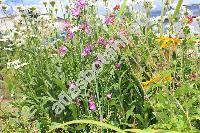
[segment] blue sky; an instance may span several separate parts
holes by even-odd
[[[22,4],[29,6],[27,5],[36,5],[41,6],[41,1],[43,0],[3,0],[3,3],[8,4],[10,6],[14,6]],[[183,4],[200,4],[200,0],[183,0]],[[161,8],[161,6],[162,0],[154,0],[154,5],[155,3],[156,7],[154,10],[160,10]],[[117,1],[121,1],[119,0],[110,0],[110,1],[112,4],[113,6],[116,2],[117,4]],[[59,0],[57,1],[62,1],[62,3],[67,3],[68,0]],[[0,14],[0,18],[2,16],[1,12]],[[10,11],[11,14],[12,10],[12,8]],[[175,0],[176,3],[178,0]],[[124,0],[121,0],[122,1]]]

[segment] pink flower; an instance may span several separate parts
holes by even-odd
[[[75,82],[70,82],[69,85],[69,89],[75,89],[76,87],[76,86]]]
[[[85,31],[87,35],[88,34],[89,36],[90,32],[90,28],[89,25],[86,25]]]
[[[72,15],[76,17],[79,16],[80,12],[81,12],[80,9],[81,8],[73,8],[71,11]]]
[[[86,32],[86,34],[90,34],[90,28],[88,23],[83,23],[85,24],[82,24],[79,26],[79,30],[80,29]]]
[[[107,98],[111,99],[112,97],[112,93],[108,93],[107,96]]]
[[[59,49],[59,53],[61,56],[65,56],[65,55],[67,52],[67,46],[66,48],[63,44],[62,47],[61,45]]]
[[[104,45],[105,43],[105,39],[103,37],[99,37],[98,42],[100,44]]]
[[[89,109],[93,111],[97,110],[96,109],[96,106],[94,102],[94,101],[89,100]]]
[[[121,64],[115,64],[115,68],[118,69],[122,68],[121,67]]]
[[[128,34],[127,31],[123,30],[120,30],[118,34],[120,35],[118,36],[124,36]]]
[[[71,28],[71,24],[70,21],[65,21],[64,24],[65,30],[69,30]]]
[[[109,46],[113,44],[115,40],[113,39],[115,38],[110,38],[107,44],[106,43],[106,48],[107,48],[111,47]]]
[[[90,54],[91,54],[92,50],[92,46],[89,44],[87,44],[83,50],[82,54],[80,55],[85,56],[86,56]]]
[[[74,33],[70,30],[68,30],[67,33],[68,38],[71,39],[74,37]]]
[[[109,15],[111,16],[107,16],[105,19],[105,24],[110,25],[114,23],[115,16],[113,15]]]
[[[86,4],[85,0],[77,0],[76,2],[76,6],[81,9],[85,8],[86,6]]]

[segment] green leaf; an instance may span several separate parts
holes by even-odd
[[[120,16],[124,13],[126,6],[127,0],[124,0],[121,6],[121,8],[119,12],[119,16]]]
[[[55,79],[53,80],[56,85],[63,90],[67,89],[66,88],[64,84],[63,84],[61,80],[57,79]]]
[[[135,107],[134,105],[133,105],[130,110],[129,109],[126,113],[126,121],[134,112],[133,111]]]

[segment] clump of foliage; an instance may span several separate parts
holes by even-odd
[[[1,45],[1,57],[2,61],[0,70],[4,78],[5,87],[10,90],[12,99],[11,108],[1,110],[3,125],[1,131],[6,132],[88,132],[112,132],[112,130],[123,132],[131,131],[135,132],[148,131],[153,130],[167,132],[166,130],[185,132],[198,132],[200,125],[200,110],[199,105],[200,93],[199,89],[200,85],[199,72],[199,51],[197,46],[199,45],[199,33],[193,32],[191,24],[194,20],[199,23],[199,18],[194,19],[188,14],[187,10],[182,14],[177,12],[180,8],[179,4],[174,15],[171,11],[168,14],[168,27],[164,31],[164,13],[170,9],[170,2],[164,3],[163,14],[157,18],[150,18],[150,12],[153,7],[152,2],[146,1],[139,3],[137,1],[126,7],[126,0],[121,5],[117,5],[103,16],[98,14],[96,5],[92,1],[77,0],[72,1],[72,6],[66,8],[63,12],[64,19],[60,22],[57,21],[56,16],[58,10],[56,7],[56,2],[52,0],[48,3],[44,2],[44,6],[47,10],[48,18],[46,18],[39,13],[36,8],[32,7],[25,9],[18,6],[19,18],[15,23],[15,28],[4,32],[0,41]],[[52,107],[57,100],[59,95],[62,91],[69,92],[74,89],[78,89],[76,82],[80,77],[81,71],[90,70],[92,66],[92,63],[99,60],[98,55],[103,53],[117,41],[121,42],[117,49],[115,59],[111,59],[111,56],[105,56],[109,63],[94,67],[103,70],[88,84],[82,89],[80,94],[70,104],[64,105],[64,111],[60,114],[56,114]],[[18,110],[14,113],[11,111],[13,108]],[[133,9],[137,6],[140,9]]]

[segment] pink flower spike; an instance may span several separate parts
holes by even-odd
[[[105,43],[105,39],[103,37],[99,37],[98,42],[100,44],[104,45]]]
[[[63,44],[62,47],[61,45],[59,49],[59,53],[61,56],[65,56],[65,53],[66,55],[68,48],[67,50],[67,46],[66,48]]]
[[[89,109],[93,111],[97,110],[96,109],[96,106],[93,100],[92,102],[90,99],[89,104]]]
[[[88,23],[84,23],[80,25],[79,24],[79,29],[80,29],[86,32],[86,34],[90,35],[88,34],[92,33],[90,31],[90,27]]]
[[[85,8],[86,6],[86,4],[85,0],[77,0],[76,2],[76,6],[81,9]]]
[[[110,38],[107,44],[106,45],[106,49],[108,49],[114,42],[115,41],[114,38]]]
[[[83,50],[84,51],[80,54],[83,56],[86,56],[91,54],[92,50],[92,46],[89,44],[87,44]]]
[[[110,24],[114,23],[115,16],[113,15],[109,15],[111,16],[107,16],[105,19],[105,24],[108,25],[112,25]]]
[[[108,93],[107,96],[107,98],[111,99],[112,97],[112,93]]]
[[[64,24],[65,30],[69,30],[67,29],[71,28],[71,24],[70,21],[65,21]]]
[[[79,16],[80,12],[81,12],[79,8],[73,8],[71,11],[72,15],[76,17]]]
[[[70,30],[68,30],[67,33],[69,39],[72,39],[74,37],[74,33]]]

